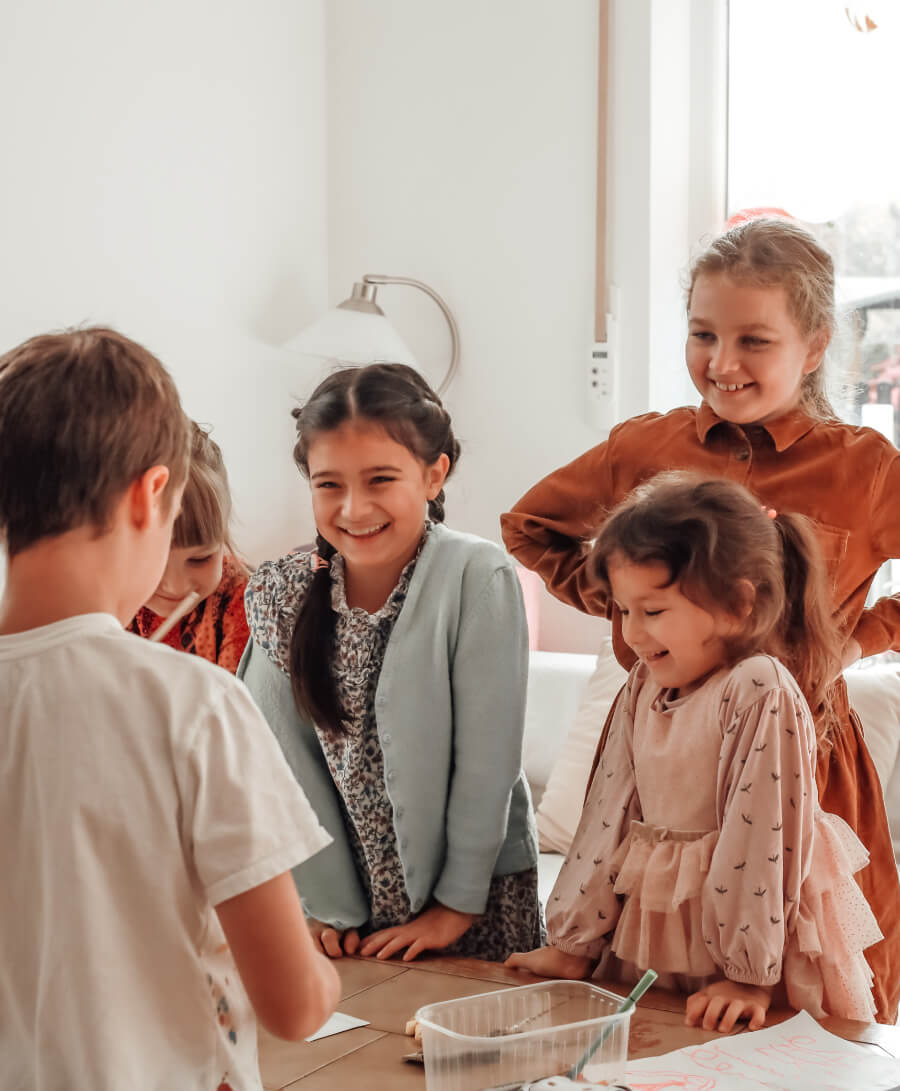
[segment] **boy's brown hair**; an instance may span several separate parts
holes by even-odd
[[[158,359],[137,343],[109,328],[88,328],[36,336],[0,357],[0,536],[11,558],[43,539],[91,524],[102,534],[115,504],[129,486],[152,466],[165,465],[171,471],[166,493],[171,497],[186,478],[189,449],[189,423],[182,410],[174,381]]]

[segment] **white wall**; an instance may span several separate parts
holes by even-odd
[[[595,0],[464,0],[442,5],[414,0],[336,0],[327,6],[329,265],[330,303],[346,298],[353,282],[366,272],[412,276],[425,281],[445,297],[459,321],[462,345],[461,369],[446,399],[465,452],[448,490],[448,523],[499,541],[498,517],[535,481],[604,438],[586,425],[581,401],[593,329],[597,68],[597,8]],[[414,289],[380,288],[379,300],[433,381],[440,377],[449,339],[439,311]],[[550,602],[545,606],[546,646],[592,647],[602,623]]]
[[[291,464],[291,394],[308,392],[321,370],[288,358],[279,347],[368,271],[418,276],[444,295],[461,323],[462,369],[447,398],[465,453],[448,493],[451,524],[499,540],[498,518],[534,481],[603,438],[586,425],[581,401],[593,325],[597,59],[596,0],[464,0],[449,6],[410,0],[270,0],[251,6],[232,0],[161,1],[150,8],[104,0],[6,0],[0,52],[0,140],[5,168],[0,177],[0,237],[3,241],[0,346],[8,347],[36,331],[84,322],[109,322],[146,343],[172,369],[190,414],[214,424],[233,478],[240,544],[254,561],[311,536],[307,491]],[[382,288],[379,300],[435,380],[448,350],[443,320],[429,300],[408,288]],[[546,646],[593,647],[599,623],[548,601],[545,612]]]
[[[289,412],[291,395],[303,386],[295,364],[277,348],[325,307],[327,299],[324,1],[242,3],[237,0],[161,0],[149,5],[103,0],[5,0],[0,35],[0,239],[2,243],[0,346],[3,350],[39,331],[80,323],[110,323],[155,350],[176,377],[188,413],[214,425],[231,473],[238,520],[236,540],[254,560],[309,536],[306,493],[290,460],[293,430]]]

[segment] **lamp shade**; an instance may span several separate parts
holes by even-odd
[[[334,307],[288,342],[285,347],[289,352],[332,359],[352,364],[366,364],[378,362],[402,363],[414,368],[418,367],[415,357],[388,320],[382,315]]]

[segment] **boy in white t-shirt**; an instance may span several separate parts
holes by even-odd
[[[112,330],[91,329],[34,338],[0,359],[0,534],[10,560],[0,610],[0,1083],[4,1091],[260,1090],[254,1014],[275,1035],[297,1040],[312,1033],[330,1014],[338,998],[338,979],[329,960],[315,951],[289,870],[329,842],[246,689],[224,670],[122,630],[161,579],[186,473],[189,431],[171,377],[150,353]]]

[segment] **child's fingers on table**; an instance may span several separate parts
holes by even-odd
[[[745,1013],[748,1006],[745,1002],[739,999],[734,999],[728,1005],[721,1017],[717,1029],[721,1032],[726,1033],[731,1031],[736,1023]]]
[[[705,1012],[709,1003],[709,998],[705,992],[697,992],[689,996],[686,1002],[686,1008],[685,1023],[689,1026],[695,1026],[701,1018]]]
[[[372,933],[362,941],[359,952],[364,957],[372,957],[386,945],[397,930],[392,928],[377,931]]]
[[[339,958],[343,956],[343,950],[341,946],[341,938],[338,932],[332,928],[325,928],[319,935],[319,940],[325,954],[332,958]]]
[[[345,953],[349,955],[356,954],[360,946],[360,940],[358,930],[353,928],[344,933],[343,942],[343,948]]]
[[[396,936],[390,940],[381,948],[376,956],[378,959],[385,960],[389,959],[400,951],[409,946],[411,941],[411,937],[401,934]]]
[[[529,957],[533,952],[515,952],[505,960],[504,965],[509,968],[527,968]]]
[[[753,1004],[750,1009],[749,1030],[755,1030],[760,1029],[765,1025],[766,1015],[766,1009],[761,1005]]]
[[[403,957],[404,962],[412,961],[420,954],[427,950],[431,945],[424,938],[420,936],[410,945]]]
[[[725,997],[715,995],[708,998],[708,1002],[702,1023],[703,1030],[716,1030],[720,1017],[729,1002]]]

